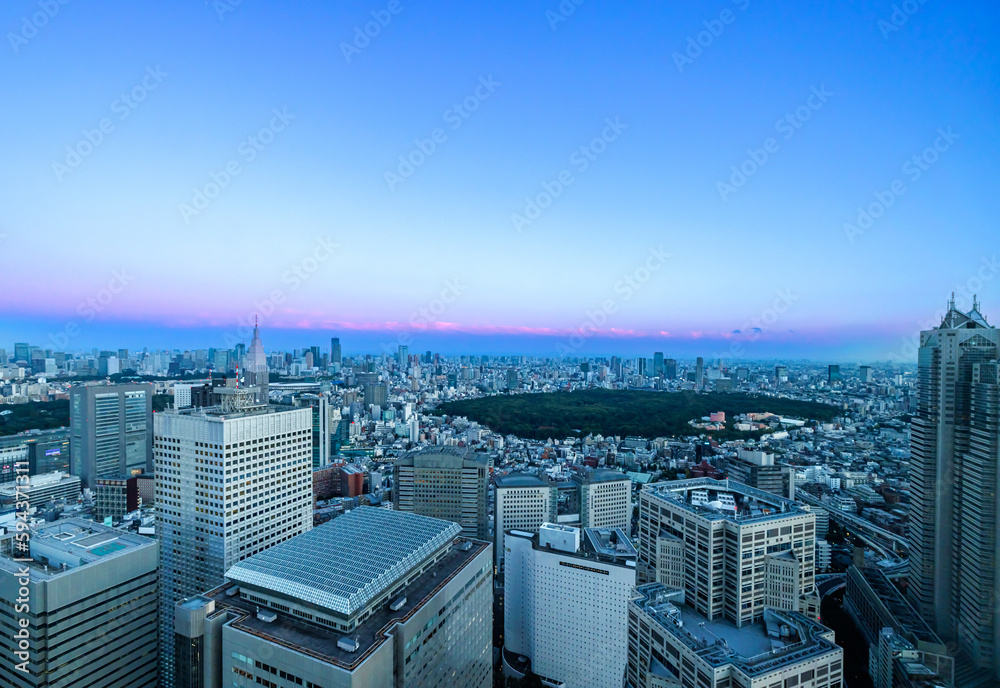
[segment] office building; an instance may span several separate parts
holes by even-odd
[[[631,479],[621,472],[609,469],[595,469],[573,474],[572,480],[579,490],[580,524],[583,528],[620,528],[629,533],[632,511],[631,502]]]
[[[840,365],[833,364],[828,366],[828,384],[833,385],[840,383],[841,379]]]
[[[27,343],[15,343],[14,348],[14,362],[17,363],[28,364],[31,360],[31,351],[32,347]]]
[[[872,383],[874,378],[873,375],[873,369],[869,366],[860,366],[859,376],[862,383]]]
[[[11,507],[26,497],[30,507],[40,507],[47,503],[62,500],[75,504],[81,496],[81,482],[79,477],[55,471],[51,473],[30,476],[27,484],[11,482],[0,485],[0,506]]]
[[[702,357],[697,357],[695,369],[695,389],[700,390],[703,388],[704,380],[704,361]]]
[[[663,377],[664,373],[664,357],[662,352],[654,352],[653,363],[653,375],[656,377]]]
[[[51,430],[32,430],[0,438],[0,484],[13,481],[15,476],[14,462],[23,462],[27,466],[29,475],[36,475],[57,471],[70,473],[70,432],[65,427]]]
[[[820,600],[815,585],[815,515],[788,499],[728,480],[699,478],[646,485],[640,493],[638,581],[659,582],[685,590],[687,604],[710,621],[727,619],[740,628],[760,621],[766,607],[788,609],[818,618]],[[677,557],[683,560],[683,586],[678,585]]]
[[[497,476],[495,484],[494,529],[494,561],[498,573],[502,573],[505,559],[504,532],[512,529],[530,533],[537,533],[540,526],[544,523],[557,521],[557,512],[558,490],[555,483],[546,477],[526,473]]]
[[[882,628],[876,643],[869,649],[869,673],[875,688],[942,688],[954,685],[953,659],[945,654],[927,652],[918,649],[904,638],[900,636],[891,628]]]
[[[70,442],[71,474],[81,477],[84,487],[92,488],[97,477],[116,477],[152,471],[152,406],[153,386],[148,384],[125,384],[121,385],[93,385],[72,387],[70,391]]]
[[[408,366],[409,360],[408,345],[399,345],[398,347],[397,360],[401,368],[405,370]]]
[[[939,327],[921,333],[918,357],[917,409],[911,425],[911,456],[909,476],[911,491],[909,528],[910,552],[910,599],[917,611],[926,619],[944,641],[954,641],[975,666],[991,671],[996,678],[1000,678],[1000,620],[996,605],[1000,597],[997,494],[1000,408],[1000,367],[997,363],[1000,331],[986,322],[975,300],[971,312],[958,311],[953,298]]]
[[[330,360],[331,364],[339,366],[342,364],[342,355],[340,339],[338,338],[331,338],[331,351]]]
[[[764,608],[755,623],[738,628],[729,620],[711,620],[693,606],[690,593],[657,582],[637,586],[628,606],[628,661],[624,685],[628,688],[732,688],[840,688],[844,685],[843,650],[834,641],[834,632],[813,619],[794,611]]]
[[[256,406],[254,390],[229,388],[234,392],[225,398],[226,408],[170,410],[155,414],[156,495],[161,564],[161,680],[165,688],[173,687],[173,614],[175,602],[220,584],[226,571],[237,562],[312,528],[312,409]]]
[[[19,547],[24,542],[15,531],[0,538],[0,632],[6,641],[4,662],[0,662],[0,685],[16,688],[51,688],[57,686],[88,688],[155,688],[158,684],[156,627],[157,619],[157,541],[107,527],[93,522],[74,518],[43,524],[28,531],[28,552]],[[12,645],[19,632],[27,635],[27,656],[15,656]],[[18,599],[27,597],[28,603],[18,603]],[[23,663],[26,672],[17,669]]]
[[[489,543],[459,538],[459,526],[446,521],[370,507],[360,507],[306,533],[236,564],[227,572],[227,582],[213,590],[179,602],[175,621],[179,686],[303,686],[307,688],[431,688],[489,688],[492,683],[491,553]]]
[[[366,407],[377,406],[383,411],[387,408],[388,402],[388,390],[386,384],[366,384],[364,387],[364,402]]]
[[[775,464],[774,454],[761,451],[754,451],[743,449],[739,449],[736,457],[729,457],[726,462],[726,469],[727,477],[733,481],[790,499],[795,499],[795,473],[793,467]]]
[[[519,385],[518,374],[516,368],[509,368],[506,372],[506,387],[509,389],[516,389]]]
[[[775,379],[776,383],[787,382],[788,378],[787,367],[783,365],[776,365],[775,368]]]
[[[256,403],[262,405],[269,403],[269,373],[266,355],[260,337],[259,328],[255,321],[251,344],[242,362],[242,387],[253,390]]]
[[[668,380],[677,380],[677,360],[670,358],[664,360],[664,377]]]
[[[94,509],[93,511],[95,518],[103,520],[109,518],[115,523],[120,522],[125,515],[139,508],[138,476],[116,478],[98,478],[93,491]]]
[[[545,522],[534,534],[518,530],[507,530],[506,546],[509,550],[504,587],[504,662],[506,671],[521,674],[519,656],[530,660],[530,671],[549,683],[567,688],[620,688],[625,669],[628,643],[627,606],[635,580],[635,551],[624,531],[611,529],[581,529]]]
[[[464,537],[488,540],[487,491],[488,469],[487,456],[477,454],[468,448],[443,446],[406,454],[395,462],[393,470],[393,508],[459,523]]]
[[[317,470],[329,464],[332,444],[331,427],[332,410],[326,397],[322,395],[305,393],[295,395],[291,398],[292,406],[302,408],[310,408],[312,416],[312,469]],[[282,403],[287,403],[284,399]]]

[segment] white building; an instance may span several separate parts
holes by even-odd
[[[517,657],[524,656],[530,660],[530,670],[551,684],[573,688],[617,688],[621,686],[627,660],[628,633],[627,604],[635,581],[635,551],[622,530],[590,529],[582,530],[572,527],[548,523],[541,526],[537,534],[514,530],[507,531],[504,618],[505,645],[504,654],[505,669],[517,676]]]
[[[265,407],[229,412],[216,407],[208,409],[170,410],[154,415],[154,454],[161,569],[161,657],[173,657],[173,614],[175,602],[220,584],[226,571],[235,563],[312,528],[312,411],[309,407],[281,410]],[[164,661],[160,678],[164,686],[173,686],[172,662]]]
[[[619,528],[630,531],[631,513],[631,480],[624,474],[618,471],[605,469],[597,469],[581,474],[573,474],[573,480],[579,487],[580,521],[582,528]]]
[[[504,532],[514,529],[535,534],[543,523],[557,521],[557,487],[553,481],[531,474],[511,474],[497,477],[495,481],[495,491],[494,562],[498,572],[503,572],[504,552]]]

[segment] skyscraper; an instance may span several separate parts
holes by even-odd
[[[488,540],[487,503],[487,486],[488,468],[486,456],[476,454],[468,448],[444,446],[406,454],[395,462],[393,472],[393,509],[400,511],[407,511],[455,522],[462,527],[463,536],[484,540]]]
[[[157,688],[157,542],[152,539],[107,527],[85,519],[71,518],[43,524],[28,531],[12,531],[0,538],[0,607],[0,632],[5,640],[6,659],[0,665],[0,685],[21,688],[47,688],[53,686],[127,686],[131,688]],[[13,653],[20,632],[25,642],[24,672],[16,669],[23,659]],[[24,534],[29,535],[27,553],[20,548]],[[27,601],[15,605],[19,597]]]
[[[656,377],[663,377],[664,373],[664,357],[662,352],[654,352],[653,363],[653,375]]]
[[[335,338],[331,338],[331,355],[330,360],[331,364],[342,365],[342,357],[341,344],[339,338],[333,337]]]
[[[161,682],[165,688],[173,687],[174,646],[173,615],[175,602],[220,584],[226,571],[235,563],[312,528],[312,486],[311,482],[313,425],[311,408],[279,409],[255,406],[248,391],[242,398],[251,410],[241,413],[239,407],[171,410],[155,414],[156,502],[159,510],[157,527],[160,544],[161,594],[160,628]]]
[[[697,357],[695,371],[695,389],[700,390],[703,388],[704,378],[704,361],[702,357]]]
[[[70,391],[70,416],[71,436],[70,443],[71,473],[80,477],[84,487],[93,488],[96,478],[114,478],[152,472],[152,406],[153,386],[148,384],[75,386]]]
[[[997,358],[1000,351],[1000,331],[986,322],[975,299],[970,312],[957,310],[953,297],[939,327],[922,332],[918,357],[917,412],[912,421],[910,535],[911,550],[909,600],[945,641],[954,640],[978,667],[989,669],[1000,679],[1000,629],[998,617],[1000,549],[997,544],[998,423],[1000,419],[1000,381]]]
[[[398,345],[398,352],[397,356],[399,365],[404,369],[408,367],[408,358],[409,360],[408,345]]]
[[[515,657],[524,656],[530,659],[532,672],[545,677],[550,684],[574,688],[620,688],[628,654],[628,603],[636,578],[636,551],[623,531],[611,529],[587,529],[582,532],[578,528],[545,522],[535,534],[519,530],[509,530],[504,541],[510,550],[508,571],[504,587],[504,663],[516,666]]]
[[[675,380],[677,377],[677,363],[676,359],[670,358],[664,360],[664,375],[667,380]]]
[[[513,529],[530,533],[536,533],[541,525],[546,522],[555,523],[557,519],[557,507],[558,491],[555,483],[547,478],[528,473],[514,473],[509,475],[499,476],[495,479],[495,498],[494,561],[498,572],[502,572],[505,553],[504,542],[504,532]]]
[[[831,364],[828,368],[828,384],[833,385],[838,383],[841,381],[841,377],[840,366],[836,364]]]
[[[258,325],[255,323],[251,344],[242,363],[244,386],[248,388],[253,388],[257,405],[267,405],[269,398],[269,374],[266,355],[261,342]]]

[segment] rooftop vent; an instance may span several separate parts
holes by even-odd
[[[267,609],[263,609],[257,611],[257,618],[262,621],[266,623],[270,623],[274,622],[277,618],[277,613],[272,610]]]
[[[464,552],[470,551],[473,545],[472,542],[466,541],[460,545],[460,550]]]
[[[360,645],[357,637],[342,637],[338,639],[337,644],[338,648],[347,652],[355,652],[359,649]]]
[[[231,597],[236,596],[239,592],[239,588],[238,586],[234,586],[227,589],[225,594],[229,597]]]
[[[407,603],[407,598],[404,596],[400,596],[395,600],[391,603],[389,608],[393,611],[397,611],[403,607]]]

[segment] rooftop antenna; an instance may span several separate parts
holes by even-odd
[[[974,294],[973,299],[973,311],[979,311],[980,305],[976,294]]]
[[[953,310],[956,308],[955,299],[955,295],[954,290],[951,294],[951,297],[949,301],[949,310]]]

